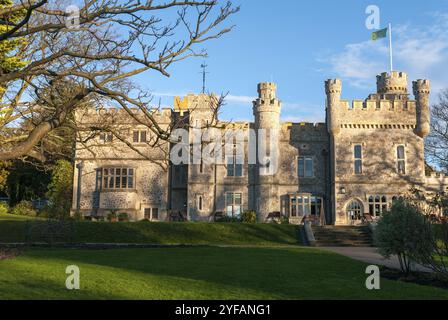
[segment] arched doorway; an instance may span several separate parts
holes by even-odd
[[[363,216],[364,216],[363,205],[360,201],[356,200],[353,200],[347,205],[346,209],[347,219],[349,223],[354,224],[361,223]]]

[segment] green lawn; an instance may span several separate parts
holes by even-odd
[[[41,219],[34,217],[23,216],[10,214],[0,214],[0,222],[7,221],[20,221],[35,220],[41,220]]]
[[[0,299],[448,299],[448,290],[441,289],[382,279],[380,291],[370,291],[365,288],[365,272],[366,264],[318,249],[297,248],[215,248],[132,249],[95,251],[87,250],[29,250],[16,259],[0,261]],[[76,265],[80,267],[81,275],[81,290],[71,291],[65,289],[65,268],[69,265]]]
[[[163,244],[229,245],[299,245],[298,227],[291,225],[259,224],[225,223],[151,223],[147,222],[127,223],[85,222],[75,222],[73,241],[79,243],[138,243]],[[26,236],[26,218],[9,215],[0,217],[0,243],[25,242]],[[37,242],[42,241],[38,236],[34,236],[32,241]]]

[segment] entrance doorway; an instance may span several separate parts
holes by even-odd
[[[361,223],[364,215],[363,206],[361,202],[357,200],[352,200],[347,206],[346,212],[348,221],[352,224],[356,224]]]

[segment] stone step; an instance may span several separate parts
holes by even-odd
[[[349,226],[328,226],[324,227],[313,227],[313,231],[316,241],[315,245],[318,247],[333,247],[337,246],[344,247],[368,247],[373,246],[373,242],[372,237],[370,231],[367,227]]]

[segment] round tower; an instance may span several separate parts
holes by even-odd
[[[328,130],[330,134],[335,135],[339,134],[340,130],[340,125],[337,113],[340,107],[341,96],[342,88],[342,81],[339,79],[330,79],[325,82],[325,87],[327,98],[327,105],[326,109],[327,115],[327,124]]]
[[[276,94],[277,87],[275,83],[259,83],[258,86],[258,98],[254,102],[253,112],[255,119],[255,124],[257,129],[276,129],[280,128],[280,124],[281,102],[277,99]]]
[[[419,137],[425,138],[430,132],[430,108],[429,104],[430,88],[430,81],[421,79],[413,82],[413,90],[416,101],[417,125],[415,132]]]
[[[408,94],[407,87],[408,85],[407,74],[403,72],[393,71],[389,73],[385,72],[377,76],[377,94]]]
[[[278,169],[279,159],[279,142],[281,126],[280,122],[281,102],[277,99],[276,94],[277,86],[273,83],[260,83],[258,86],[258,97],[253,104],[253,111],[255,119],[255,128],[257,136],[256,153],[257,151],[257,164],[255,167],[255,179],[256,183],[254,200],[259,222],[265,222],[270,212],[280,211],[280,198],[278,194],[278,185],[275,180],[275,174]]]

